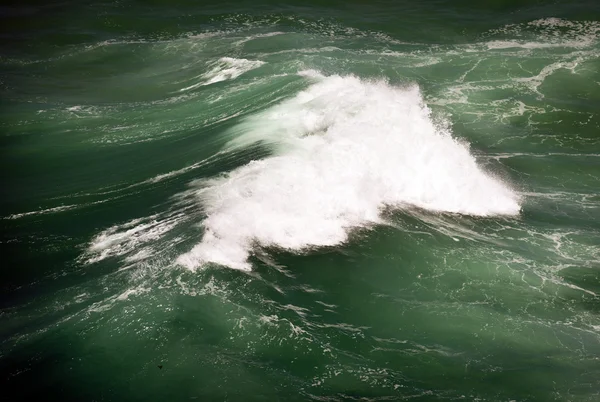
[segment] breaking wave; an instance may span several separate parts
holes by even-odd
[[[210,262],[245,270],[252,268],[247,260],[253,246],[273,246],[294,250],[318,246],[331,246],[345,242],[351,229],[383,221],[380,212],[383,207],[416,207],[432,211],[480,216],[515,215],[520,211],[519,196],[507,185],[478,166],[467,144],[453,138],[447,124],[434,119],[417,86],[396,87],[382,81],[365,81],[353,76],[323,76],[313,71],[302,74],[316,82],[293,98],[247,119],[233,130],[237,137],[228,144],[228,148],[238,148],[260,143],[273,147],[273,155],[263,160],[256,160],[221,177],[205,182],[196,192],[207,216],[203,223],[205,232],[200,243],[178,258],[178,263],[191,269]]]

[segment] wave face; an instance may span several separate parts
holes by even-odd
[[[243,122],[236,130],[242,132],[241,136],[230,142],[229,147],[234,148],[260,142],[268,144],[274,151],[274,156],[252,162],[218,179],[210,181],[196,193],[207,214],[204,238],[191,251],[179,257],[178,263],[193,269],[204,263],[211,262],[245,270],[251,269],[247,259],[253,244],[297,250],[315,246],[331,246],[345,242],[351,229],[383,221],[379,213],[383,207],[390,206],[399,208],[416,207],[431,211],[481,216],[516,215],[520,212],[519,197],[507,185],[478,166],[467,145],[453,138],[444,121],[435,121],[417,86],[395,87],[381,81],[365,81],[353,76],[323,77],[297,96]]]

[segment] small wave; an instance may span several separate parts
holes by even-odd
[[[380,209],[386,206],[414,206],[432,211],[484,216],[515,215],[520,211],[519,198],[509,187],[480,168],[466,145],[453,138],[447,128],[435,123],[417,86],[398,88],[383,82],[368,82],[352,76],[323,76],[314,71],[303,75],[318,81],[294,98],[246,120],[235,131],[244,133],[228,144],[229,148],[246,147],[254,143],[271,144],[275,156],[251,162],[223,177],[206,182],[197,195],[207,214],[204,238],[193,249],[178,258],[178,263],[192,269],[209,262],[245,270],[251,269],[247,259],[254,244],[296,250],[317,246],[331,246],[345,242],[350,229],[381,222]]]
[[[199,77],[204,80],[179,90],[180,92],[187,91],[208,85],[227,80],[235,79],[246,72],[262,66],[265,62],[257,60],[238,59],[227,57],[223,57],[213,64],[213,68]]]
[[[521,24],[510,24],[497,29],[492,30],[485,36],[508,35],[518,38],[511,40],[506,40],[492,41],[487,44],[490,49],[501,49],[513,47],[518,47],[528,49],[555,47],[572,47],[576,48],[587,47],[597,42],[600,34],[600,24],[596,21],[573,21],[557,18],[544,18]]]

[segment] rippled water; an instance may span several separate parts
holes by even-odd
[[[3,180],[1,206],[2,283],[0,364],[5,392],[11,399],[110,400],[375,400],[596,401],[600,392],[600,23],[600,7],[593,2],[545,3],[376,2],[280,4],[237,2],[209,4],[106,1],[86,4],[12,5],[1,7],[0,106]]]

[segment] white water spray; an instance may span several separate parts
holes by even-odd
[[[307,75],[319,81],[292,99],[248,119],[235,129],[240,135],[228,147],[244,147],[259,141],[273,146],[274,156],[252,162],[231,172],[224,177],[209,181],[196,193],[207,214],[204,237],[192,250],[178,258],[178,263],[192,269],[211,262],[243,270],[251,269],[247,259],[254,245],[273,246],[294,250],[317,246],[330,246],[345,242],[351,229],[381,221],[380,212],[384,206],[399,207],[414,206],[432,211],[484,216],[515,215],[520,211],[519,198],[509,187],[480,168],[466,145],[452,138],[448,130],[434,123],[430,111],[424,104],[418,87],[398,88],[383,82],[367,82],[351,76],[318,77],[313,73]]]

